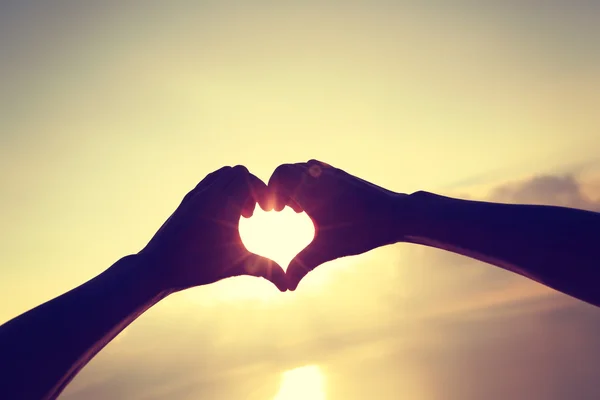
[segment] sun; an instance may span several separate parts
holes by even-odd
[[[295,213],[291,208],[285,207],[281,212],[265,212],[257,206],[252,218],[241,218],[239,224],[239,232],[243,243],[250,252],[272,259],[280,265],[285,270],[292,259],[296,255],[313,240],[315,232],[313,223],[305,213]]]
[[[324,375],[319,367],[315,365],[311,365],[290,370],[283,373],[279,392],[276,395],[273,400],[326,400],[324,379]]]
[[[257,206],[251,218],[240,218],[239,225],[239,232],[243,243],[249,251],[274,260],[285,270],[292,259],[297,254],[313,240],[315,232],[314,225],[305,212],[297,214],[291,209],[287,207],[279,212],[265,212]],[[223,280],[217,284],[203,287],[201,291],[190,290],[184,291],[181,295],[194,302],[202,303],[205,307],[209,302],[237,302],[241,300],[257,300],[270,302],[274,299],[282,300],[278,291],[267,281],[248,276],[242,276]]]

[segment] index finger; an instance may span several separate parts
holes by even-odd
[[[248,183],[250,191],[250,196],[247,198],[243,208],[243,216],[247,218],[252,216],[256,204],[258,203],[263,210],[268,211],[269,199],[268,187],[265,183],[253,174],[249,173],[248,179]]]
[[[229,196],[229,200],[235,207],[235,211],[247,218],[251,216],[255,208],[256,203],[259,203],[264,210],[268,201],[268,190],[266,184],[256,176],[250,173],[246,167],[240,165],[232,168],[230,172],[231,176],[230,180],[224,189],[225,193]]]
[[[279,211],[283,209],[286,205],[289,206],[297,212],[301,212],[306,206],[306,200],[308,197],[305,192],[306,190],[305,184],[308,177],[307,168],[304,164],[283,164],[276,168],[269,180],[268,187],[271,198],[275,203],[275,209]]]

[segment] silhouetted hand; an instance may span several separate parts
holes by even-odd
[[[287,204],[297,212],[305,211],[315,225],[315,236],[312,242],[292,260],[287,270],[288,289],[295,290],[301,279],[310,271],[321,264],[341,257],[360,254],[380,246],[397,242],[397,211],[399,204],[406,195],[392,192],[351,175],[341,170],[316,160],[311,160],[306,163],[286,164],[279,166],[272,175],[268,185],[273,201],[270,205],[280,212]]]
[[[178,208],[163,225],[148,244],[140,253],[148,262],[158,269],[158,276],[165,280],[168,289],[177,290],[212,283],[225,278],[241,275],[252,275],[270,280],[282,291],[286,291],[286,280],[284,271],[274,261],[248,252],[241,240],[238,229],[240,216],[250,217],[253,213],[256,203],[265,204],[267,189],[266,185],[243,166],[222,168],[206,176],[192,191],[187,194]]]

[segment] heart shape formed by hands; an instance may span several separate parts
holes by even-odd
[[[239,225],[239,231],[242,242],[248,251],[270,259],[278,263],[285,270],[292,259],[312,241],[315,235],[315,228],[311,220],[306,213],[295,213],[289,206],[278,212],[274,211],[266,212],[256,206],[253,216],[249,218],[241,217]]]

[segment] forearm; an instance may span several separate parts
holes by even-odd
[[[418,192],[409,196],[411,204],[411,214],[407,227],[402,228],[401,241],[425,245],[447,250],[486,262],[522,275],[590,303],[600,306],[600,214],[576,209],[548,206],[501,204],[454,199],[423,192]]]
[[[100,275],[75,289],[19,316],[0,327],[0,398],[40,399],[52,399],[57,397],[65,386],[91,358],[121,331],[151,306],[168,294],[159,288],[160,282],[140,260],[138,256],[129,256],[120,260]]]

